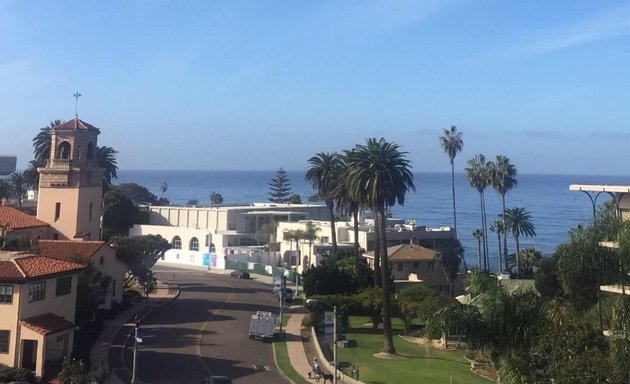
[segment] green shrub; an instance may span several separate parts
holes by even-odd
[[[33,384],[37,382],[34,375],[30,370],[22,368],[10,367],[4,364],[0,364],[0,382],[6,382],[19,381],[33,383]]]

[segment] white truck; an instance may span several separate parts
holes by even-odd
[[[273,341],[274,337],[274,333],[276,321],[271,312],[259,311],[251,316],[249,335],[249,339],[261,339],[264,341]]]

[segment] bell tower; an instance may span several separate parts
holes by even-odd
[[[97,149],[97,136],[101,133],[99,129],[75,117],[75,118],[51,129],[51,139],[50,156],[44,167],[38,168],[39,176],[39,193],[37,213],[37,218],[50,224],[54,230],[53,238],[71,240],[98,240],[100,232],[100,221],[102,210],[102,195],[103,169],[99,168],[96,155]]]

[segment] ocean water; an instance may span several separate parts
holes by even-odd
[[[529,238],[520,237],[521,248],[534,247],[546,254],[553,252],[557,246],[567,240],[569,229],[575,225],[588,223],[592,218],[592,206],[588,197],[583,192],[569,191],[569,184],[630,184],[630,176],[549,175],[523,174],[518,176],[518,186],[506,195],[506,207],[524,207],[531,213],[537,236]],[[168,183],[168,189],[164,196],[169,198],[173,204],[183,204],[192,199],[197,199],[201,204],[209,203],[209,194],[214,190],[222,195],[225,203],[268,202],[269,183],[275,175],[275,170],[265,171],[151,170],[119,170],[116,183],[133,182],[143,185],[157,195],[161,195],[160,186],[164,180]],[[392,208],[393,217],[416,220],[416,224],[430,227],[451,226],[453,222],[450,173],[416,173],[413,180],[417,191],[408,193],[403,206],[396,206]],[[465,174],[455,174],[457,216],[459,237],[465,249],[466,262],[470,266],[477,265],[477,244],[472,235],[473,230],[481,227],[479,195],[469,184]],[[315,192],[304,179],[304,172],[288,171],[292,190],[306,200]],[[488,223],[494,221],[501,212],[501,197],[491,189],[487,189],[485,194]],[[489,244],[491,265],[496,265],[497,244],[495,234],[489,233]],[[514,252],[514,243],[510,236],[508,240],[508,250]],[[605,202],[609,197],[602,194],[597,203]]]

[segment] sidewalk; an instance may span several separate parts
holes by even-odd
[[[309,373],[313,371],[313,368],[308,360],[304,346],[301,333],[301,327],[305,314],[292,314],[289,319],[286,326],[285,335],[289,359],[294,369],[303,377],[307,380],[310,380]]]
[[[110,348],[125,348],[124,343],[121,345],[111,345],[114,339],[122,328],[126,325],[131,325],[136,315],[141,319],[156,309],[176,298],[179,294],[179,290],[176,285],[158,281],[156,290],[150,294],[147,303],[143,300],[119,314],[115,319],[105,323],[105,327],[92,347],[90,353],[90,361],[93,366],[100,364],[107,364],[110,350]],[[117,376],[115,372],[112,372],[107,382],[114,384],[122,384],[125,382]]]

